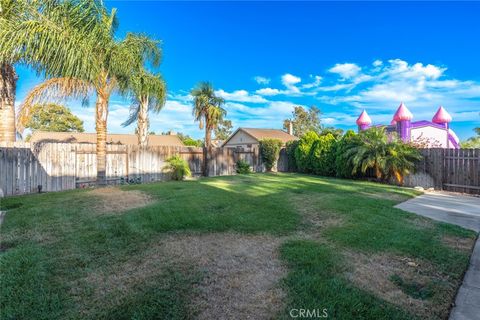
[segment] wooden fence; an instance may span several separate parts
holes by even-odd
[[[95,182],[96,178],[96,149],[95,144],[50,143],[32,144],[17,142],[0,146],[0,194],[5,196],[38,192],[39,185],[43,191],[56,191],[72,189],[86,186]],[[124,181],[137,181],[146,182],[168,180],[169,176],[163,169],[166,159],[177,154],[187,161],[194,176],[203,175],[203,162],[204,156],[208,157],[208,172],[210,176],[230,175],[235,174],[235,163],[240,159],[247,161],[255,172],[260,172],[264,170],[258,148],[245,149],[214,148],[207,152],[204,148],[188,147],[154,146],[143,148],[133,145],[109,145],[107,147],[107,159],[106,168],[107,180],[109,184],[118,184]]]
[[[474,194],[480,194],[480,149],[436,149],[421,149],[423,159],[416,164],[416,173],[406,177],[405,182],[406,186],[421,186],[425,188],[434,188],[438,190],[443,190]]]

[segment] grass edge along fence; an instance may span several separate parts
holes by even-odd
[[[20,142],[4,143],[0,145],[0,195],[6,196],[33,193],[41,191],[57,191],[81,188],[95,183],[96,177],[96,151],[95,144],[55,143],[44,143],[32,144]],[[127,145],[107,144],[107,178],[108,184],[112,184],[148,182],[170,180],[170,174],[164,170],[167,158],[177,155],[187,161],[193,176],[201,176],[203,172],[203,165],[204,149],[197,147],[160,146],[151,146],[143,148],[135,145]],[[262,163],[258,146],[247,149],[213,148],[207,154],[209,167],[208,171],[210,176],[232,175],[236,174],[236,162],[240,159],[249,163],[253,172],[263,172],[265,169]],[[278,171],[286,171],[280,166]],[[286,164],[287,161],[278,161]]]

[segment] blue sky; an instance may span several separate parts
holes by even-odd
[[[201,80],[211,81],[220,95],[226,99],[227,118],[233,121],[234,126],[281,128],[283,120],[290,116],[294,105],[317,106],[323,111],[322,118],[324,125],[355,129],[355,119],[364,107],[368,111],[374,123],[388,123],[400,102],[404,102],[414,115],[414,120],[430,120],[440,104],[453,116],[452,126],[462,140],[471,136],[473,127],[480,125],[480,24],[478,20],[480,2],[451,3],[415,2],[394,3],[370,2],[205,2],[107,1],[108,8],[117,8],[120,23],[118,38],[123,37],[127,31],[142,32],[162,41],[163,59],[160,69],[167,83],[169,96],[166,105],[159,114],[151,115],[151,129],[158,133],[169,130],[184,132],[196,137],[204,136],[191,116],[191,99],[187,92]],[[128,101],[114,95],[110,104],[109,132],[134,132],[134,125],[124,128],[120,125],[128,116]],[[22,100],[28,90],[41,80],[24,67],[19,66],[18,103]],[[87,131],[94,131],[93,103],[88,107],[81,107],[77,101],[68,101],[67,105],[84,120]]]

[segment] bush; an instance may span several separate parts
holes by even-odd
[[[251,169],[249,163],[241,159],[236,162],[236,172],[239,174],[247,174],[251,173]]]
[[[310,152],[313,145],[316,141],[320,139],[317,133],[313,131],[309,131],[304,135],[301,138],[298,143],[295,153],[296,164],[299,172],[312,173],[313,171],[313,165],[311,161]]]
[[[290,141],[286,143],[286,150],[288,161],[288,171],[294,172],[298,170],[295,155],[296,150],[299,144],[299,140],[293,140],[295,141]]]
[[[264,163],[267,171],[272,171],[272,169],[275,165],[278,160],[281,147],[283,143],[277,139],[261,139],[260,142],[260,149],[262,160]]]
[[[355,147],[359,145],[361,141],[360,140],[358,135],[352,130],[348,130],[340,140],[336,143],[334,148],[335,162],[335,173],[337,177],[344,178],[353,178],[357,175],[352,174],[354,166],[350,157],[346,154],[348,150]]]
[[[312,173],[319,175],[327,176],[331,176],[335,175],[335,161],[334,146],[336,142],[335,137],[331,133],[327,133],[327,134],[319,136],[317,140],[313,144],[308,155],[311,166]]]
[[[183,180],[186,176],[191,176],[191,172],[188,163],[178,155],[176,155],[171,157],[166,160],[166,164],[163,169],[166,171],[170,172],[172,180]]]

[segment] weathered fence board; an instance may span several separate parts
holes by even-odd
[[[56,191],[72,189],[88,185],[96,182],[96,144],[45,143],[41,144],[33,144],[17,142],[8,144],[0,144],[0,195],[12,195],[38,192],[39,185],[45,191]],[[121,145],[107,144],[106,175],[108,184],[118,184],[122,179],[129,180],[134,179],[146,182],[166,180],[170,177],[163,169],[168,158],[177,154],[187,161],[194,176],[203,175],[203,162],[205,154],[203,148],[168,146],[155,146],[143,148],[135,145]],[[236,173],[236,162],[240,159],[247,161],[255,172],[260,172],[264,169],[257,146],[250,149],[212,148],[207,154],[209,161],[209,176],[231,175]]]
[[[474,194],[480,194],[480,149],[436,149],[421,149],[423,159],[416,164],[416,173],[406,177],[405,182],[407,186],[412,186],[432,187],[438,190],[443,190]]]

